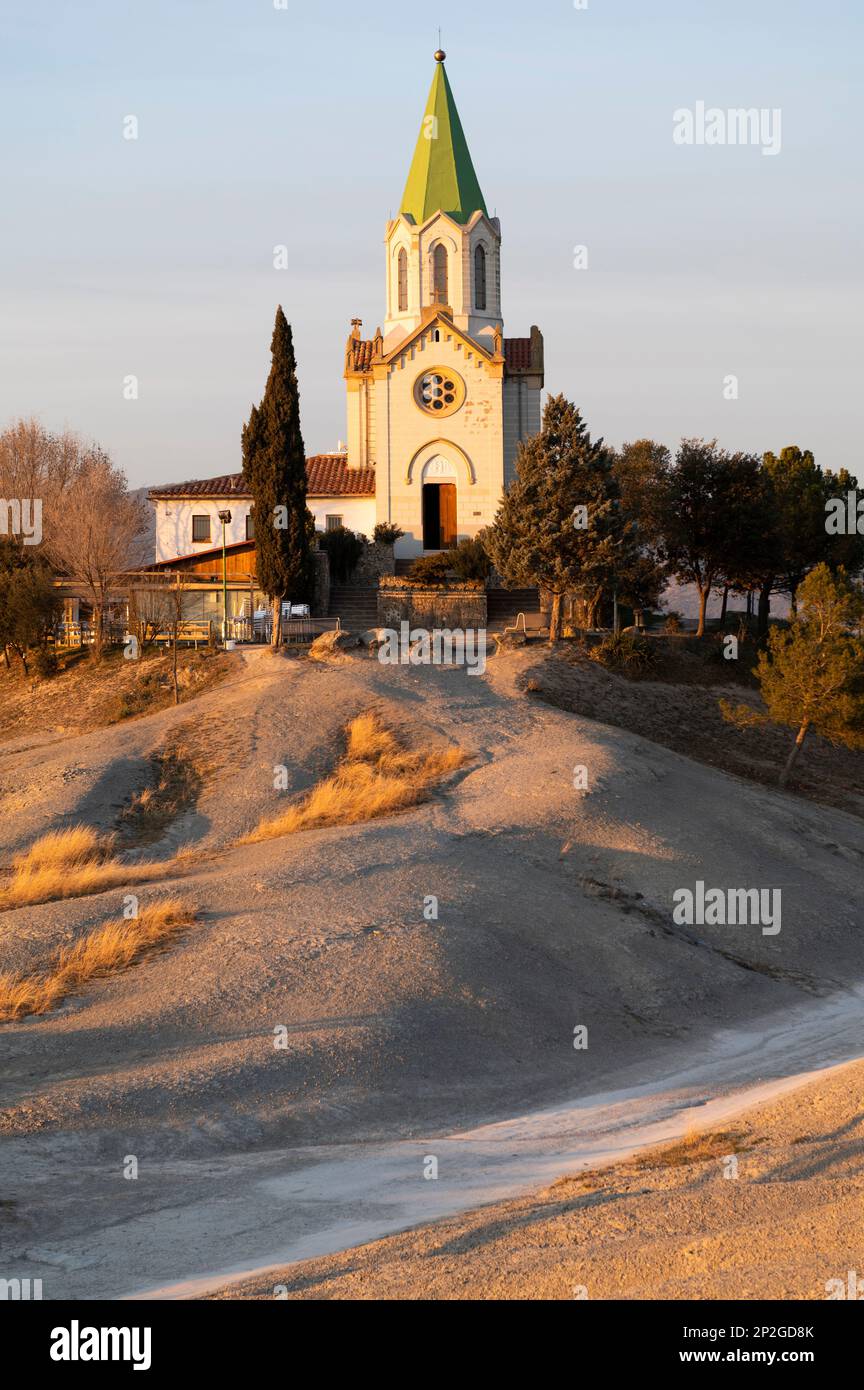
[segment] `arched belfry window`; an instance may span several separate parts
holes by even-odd
[[[485,247],[480,243],[475,249],[475,306],[478,311],[486,311],[487,307],[487,256]]]
[[[398,265],[397,269],[398,283],[398,312],[402,314],[408,312],[408,256],[405,249],[401,248],[398,254]]]
[[[435,247],[433,254],[433,302],[439,304],[449,304],[448,254],[445,246],[440,244]]]

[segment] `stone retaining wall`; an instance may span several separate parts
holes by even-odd
[[[401,623],[406,621],[416,628],[454,630],[485,629],[487,625],[487,596],[484,586],[455,584],[445,588],[415,584],[399,584],[392,582],[381,586],[378,592],[378,626],[398,630]]]
[[[346,582],[345,587],[366,588],[375,588],[382,577],[391,577],[395,575],[396,566],[395,559],[395,549],[393,545],[385,545],[372,542],[365,545],[355,571]]]
[[[313,557],[314,561],[311,609],[312,617],[325,617],[329,613],[331,585],[329,559],[325,551],[316,550]]]

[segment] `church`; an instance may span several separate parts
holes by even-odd
[[[535,327],[528,338],[506,338],[502,322],[501,223],[488,213],[445,68],[445,53],[438,51],[432,86],[398,216],[386,225],[385,321],[372,340],[363,340],[355,323],[346,351],[348,468],[375,467],[377,523],[392,521],[406,533],[399,552],[403,557],[443,549],[491,524],[503,490],[513,480],[518,442],[540,429],[544,366],[542,334]]]
[[[404,532],[395,552],[403,560],[444,549],[492,524],[502,493],[514,477],[518,442],[540,430],[545,348],[540,330],[534,326],[527,337],[505,337],[502,310],[501,223],[489,215],[446,71],[444,52],[438,51],[434,76],[398,216],[387,223],[383,327],[364,339],[360,320],[353,320],[345,352],[344,374],[347,393],[347,448],[308,460],[309,505],[320,531],[343,525],[370,538],[377,523],[393,524]],[[230,511],[226,542],[237,549],[252,543],[251,500],[240,473],[221,478],[153,489],[149,494],[156,512],[156,561],[161,564],[213,550],[221,539],[221,517]]]

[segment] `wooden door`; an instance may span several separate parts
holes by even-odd
[[[457,544],[456,485],[449,483],[439,485],[440,513],[440,543],[441,549],[447,549]]]

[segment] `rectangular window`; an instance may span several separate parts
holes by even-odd
[[[246,541],[253,541],[255,538],[255,530],[254,519],[252,515],[248,514],[246,518]]]
[[[192,517],[192,535],[193,543],[209,543],[211,539],[211,518],[207,515],[198,515]]]
[[[343,525],[343,517],[340,515],[328,515],[326,518],[326,530],[329,532],[340,529]]]

